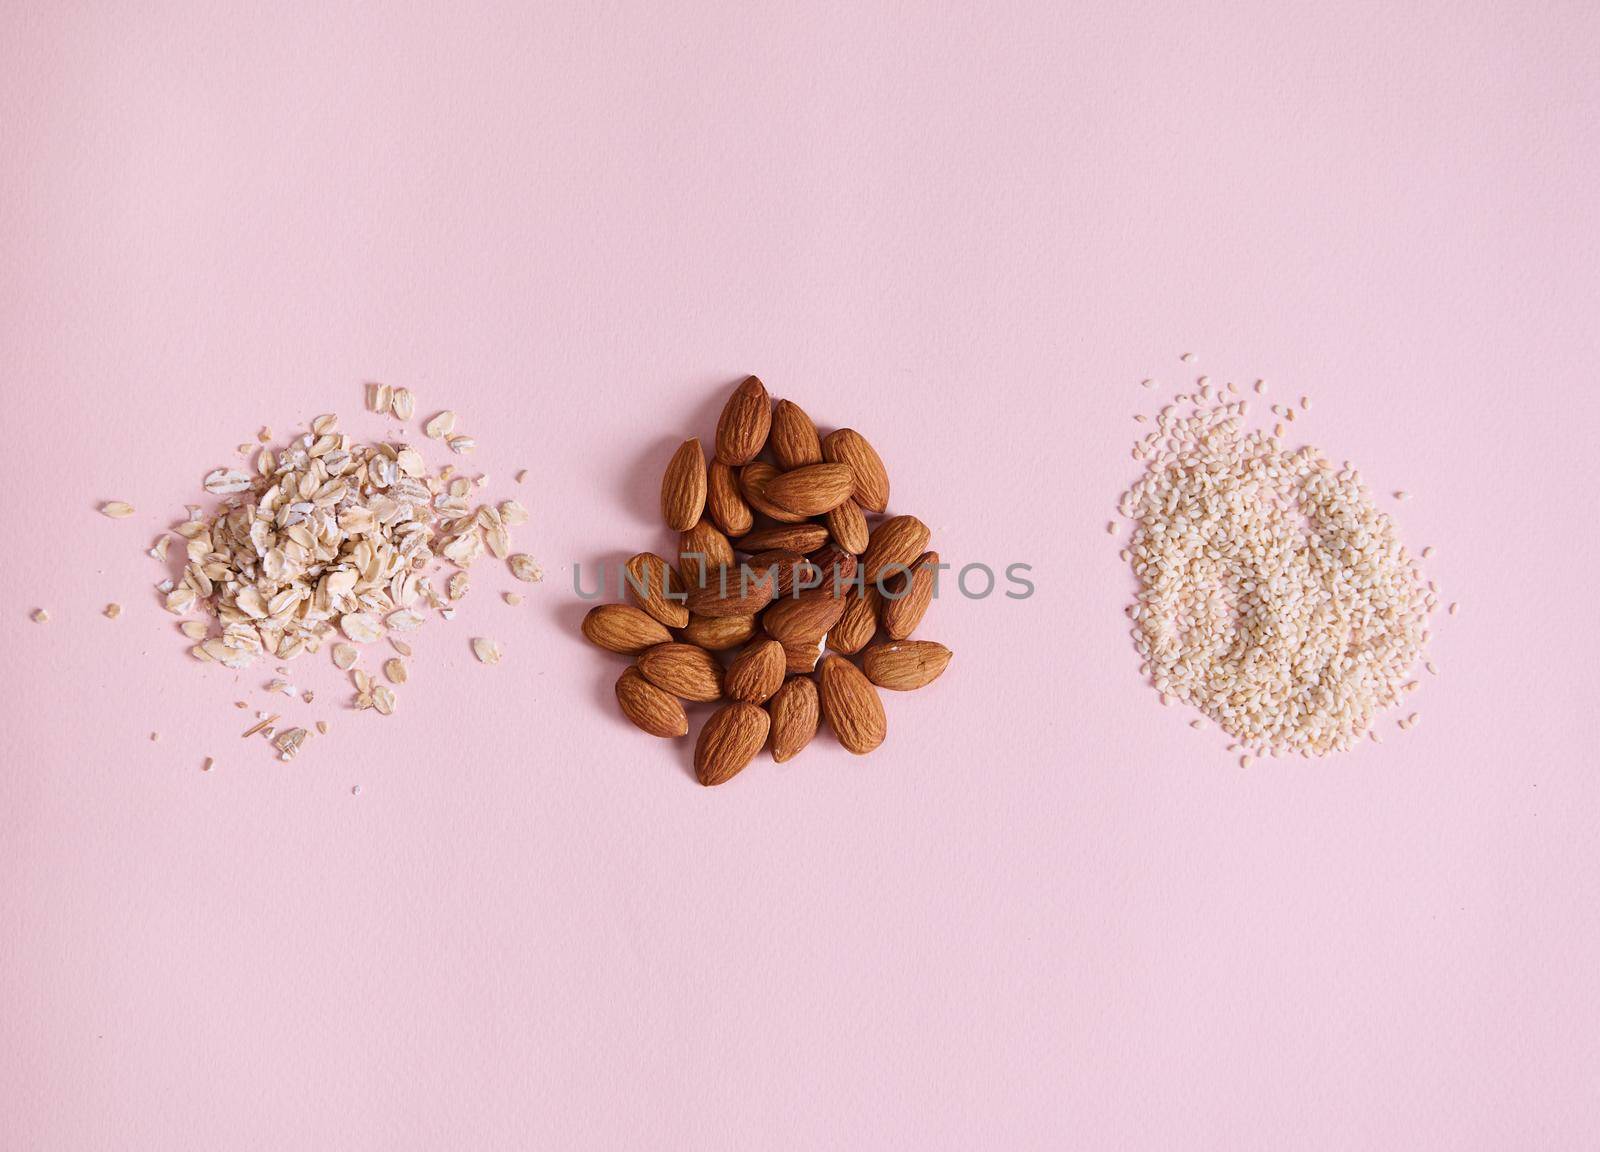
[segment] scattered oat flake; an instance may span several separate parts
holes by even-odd
[[[324,720],[318,720],[315,725],[319,734],[326,735],[329,730],[328,722]]]
[[[386,661],[383,667],[386,677],[393,683],[398,685],[406,682],[408,675],[406,666],[402,660],[396,657]]]
[[[457,454],[468,454],[476,449],[476,440],[466,435],[452,435],[447,438],[447,443],[451,451]]]
[[[478,660],[482,663],[492,665],[500,663],[502,658],[502,650],[496,641],[485,638],[473,638],[472,643],[472,648]]]
[[[414,402],[412,394],[408,389],[401,387],[395,389],[392,394],[390,408],[395,418],[402,421],[407,421],[411,419],[414,409]]]
[[[389,642],[396,652],[403,656],[410,657],[412,654],[412,649],[409,644],[395,636],[389,636]]]
[[[134,506],[121,501],[110,501],[102,505],[100,509],[101,513],[110,518],[126,518],[132,516],[135,512]]]
[[[396,702],[396,697],[390,688],[382,684],[377,684],[371,689],[372,705],[381,715],[392,715]]]
[[[241,734],[244,739],[265,731],[269,731],[272,724],[279,719],[279,715],[271,715],[259,720],[259,722]]]
[[[511,555],[508,559],[508,565],[512,574],[516,579],[526,582],[538,582],[542,580],[543,574],[541,567],[532,557],[521,553]]]
[[[428,438],[437,439],[447,436],[453,431],[456,419],[454,411],[445,410],[440,412],[430,419],[424,426],[424,433]]]
[[[363,613],[346,613],[340,619],[340,628],[348,638],[356,643],[374,643],[381,638],[382,632],[376,620],[370,615]]]
[[[342,670],[348,670],[353,667],[359,658],[359,650],[352,645],[342,642],[333,644],[331,651],[332,660],[336,667]]]

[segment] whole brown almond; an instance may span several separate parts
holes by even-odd
[[[676,451],[669,462],[663,478],[660,500],[662,514],[671,530],[682,532],[692,528],[700,519],[704,510],[707,496],[707,474],[703,451],[698,438],[691,438],[683,443]]]
[[[883,521],[872,531],[867,548],[861,555],[861,563],[865,570],[865,580],[875,583],[893,566],[909,567],[926,548],[930,533],[926,525],[913,516],[898,516]]]
[[[709,519],[703,517],[698,523],[680,535],[679,550],[679,562],[685,588],[691,591],[715,579],[716,570],[733,566],[736,558],[732,544]]]
[[[769,440],[769,446],[780,468],[785,471],[823,462],[820,440],[813,421],[798,405],[786,399],[778,400],[773,412]]]
[[[740,471],[741,492],[751,507],[766,516],[781,523],[804,523],[809,517],[805,514],[792,512],[770,500],[767,495],[767,489],[781,474],[772,464],[757,460],[745,465]]]
[[[704,617],[691,614],[689,623],[678,632],[682,641],[713,652],[731,649],[748,642],[757,632],[756,616],[740,617]]]
[[[704,787],[719,785],[734,777],[752,760],[766,742],[770,724],[768,714],[760,706],[735,700],[721,707],[708,718],[697,738],[694,760],[697,779]]]
[[[773,549],[751,555],[743,564],[756,574],[773,573],[776,583],[777,596],[786,596],[792,592],[797,577],[809,562],[806,557],[798,553],[781,549]]]
[[[845,607],[838,621],[829,631],[827,637],[828,646],[835,651],[848,655],[857,653],[872,640],[878,629],[882,598],[877,588],[869,585],[866,589],[848,593]]]
[[[786,644],[819,641],[834,625],[844,610],[845,598],[832,595],[827,589],[815,589],[777,600],[762,614],[761,623],[768,634]]]
[[[682,627],[687,623],[689,612],[681,579],[665,559],[652,553],[641,553],[627,561],[624,585],[627,596],[637,606],[668,628]]]
[[[784,650],[786,672],[790,674],[804,674],[813,671],[822,653],[822,642],[819,638],[795,641],[781,642]]]
[[[819,701],[815,682],[808,676],[795,676],[787,681],[772,698],[769,704],[772,756],[775,762],[784,762],[796,756],[814,737],[819,724]]]
[[[936,590],[939,557],[937,552],[930,551],[924,553],[913,562],[909,573],[899,576],[894,587],[887,589],[882,610],[883,628],[892,641],[906,640],[913,633],[928,609]]]
[[[841,549],[858,555],[866,549],[869,541],[870,530],[862,509],[855,499],[846,501],[826,514],[825,523],[833,540]]]
[[[753,514],[739,487],[739,476],[734,467],[718,460],[713,460],[709,466],[708,474],[707,509],[716,525],[728,536],[739,536],[749,532],[753,525]]]
[[[704,586],[691,589],[688,595],[688,608],[694,614],[707,617],[749,616],[760,613],[776,596],[777,576],[769,572],[756,572],[744,564],[708,572]]]
[[[823,457],[826,461],[848,464],[855,475],[855,499],[866,510],[881,513],[888,507],[890,488],[887,472],[879,455],[859,432],[848,427],[831,432],[822,444]]]
[[[635,655],[657,644],[669,642],[672,638],[665,626],[639,608],[620,604],[595,605],[585,616],[582,625],[583,634],[598,647],[624,655]]]
[[[724,679],[724,690],[727,697],[755,704],[763,704],[782,686],[786,669],[785,648],[775,640],[758,638],[739,653],[729,667]]]
[[[882,744],[886,736],[886,716],[876,689],[861,671],[846,658],[830,654],[822,659],[819,672],[821,709],[842,745],[851,752],[859,755],[868,753]]]
[[[939,677],[948,665],[953,653],[944,645],[930,641],[904,640],[877,644],[867,648],[862,657],[863,669],[867,678],[880,687],[897,691],[908,691],[923,687]]]
[[[690,643],[671,642],[658,645],[640,654],[637,661],[638,670],[650,683],[676,697],[696,702],[713,702],[723,697],[723,669],[717,659],[707,650]]]
[[[716,430],[716,458],[730,465],[741,465],[755,459],[767,442],[772,416],[770,398],[762,382],[752,374],[735,389],[724,406]]]
[[[755,529],[737,541],[737,548],[750,554],[774,550],[785,550],[804,554],[816,551],[827,541],[828,535],[825,525],[812,523],[780,524]]]
[[[781,473],[767,482],[764,491],[766,500],[791,513],[808,517],[823,515],[851,498],[855,483],[854,473],[848,465],[835,463],[819,463]]]
[[[677,698],[646,680],[637,669],[630,667],[624,671],[615,686],[616,697],[624,714],[640,729],[656,737],[671,738],[686,735],[688,730],[687,717],[682,705]]]

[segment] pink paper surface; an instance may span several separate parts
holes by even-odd
[[[1600,857],[1594,613],[1600,9],[1584,3],[242,5],[10,3],[0,22],[0,357],[7,443],[0,520],[5,720],[0,733],[0,1146],[9,1149],[833,1148],[1578,1149],[1600,1145]],[[790,765],[763,759],[722,789],[694,785],[687,752],[627,727],[610,696],[622,663],[583,644],[571,570],[664,544],[655,487],[672,444],[711,431],[725,390],[751,371],[827,425],[861,428],[891,465],[895,508],[922,516],[947,562],[1034,565],[1032,599],[940,600],[922,630],[957,653],[938,685],[890,700],[887,746],[857,761],[826,735]],[[1133,415],[1202,372],[1315,399],[1295,432],[1413,500],[1390,508],[1462,614],[1437,627],[1416,730],[1329,760],[1249,768],[1140,682],[1122,611],[1131,583],[1104,526],[1133,471]],[[364,379],[412,387],[424,415],[449,406],[482,444],[470,464],[533,510],[519,541],[550,573],[516,609],[499,565],[480,566],[458,619],[426,626],[395,717],[356,714],[325,655],[295,666],[332,730],[289,766],[240,736],[271,666],[240,674],[194,664],[157,598],[147,548],[241,441],[336,410],[358,432],[388,427],[358,412]],[[473,661],[471,636],[503,644],[501,667]],[[95,514],[111,498],[137,505],[128,521]]]

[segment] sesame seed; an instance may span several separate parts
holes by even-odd
[[[1403,490],[1396,490],[1393,494],[1395,500],[1402,502],[1406,501],[1410,499],[1410,492]]]
[[[1452,602],[1448,608],[1448,614],[1453,617],[1457,615],[1459,610],[1459,602]]]
[[[1180,355],[1180,360],[1185,363],[1192,363],[1195,358],[1195,354],[1192,352],[1185,352]]]

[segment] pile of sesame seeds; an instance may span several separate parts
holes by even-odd
[[[1146,471],[1123,497],[1118,510],[1134,522],[1132,541],[1123,552],[1139,583],[1129,612],[1143,670],[1164,700],[1191,704],[1233,737],[1247,767],[1253,756],[1320,755],[1347,749],[1364,734],[1378,740],[1375,721],[1418,686],[1411,673],[1423,657],[1439,596],[1352,465],[1335,466],[1314,447],[1283,444],[1284,424],[1295,420],[1293,405],[1272,405],[1278,422],[1271,431],[1248,426],[1249,404],[1231,383],[1217,389],[1202,376],[1195,389],[1141,422],[1156,425],[1132,450]],[[1418,721],[1414,713],[1400,722],[1406,730]]]

